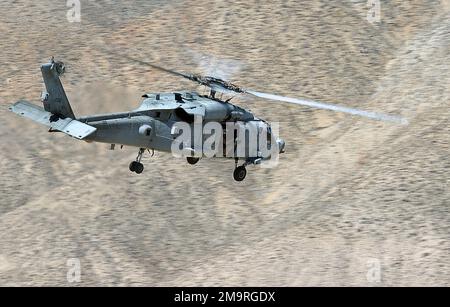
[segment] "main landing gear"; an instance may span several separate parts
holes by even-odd
[[[247,172],[245,166],[238,166],[240,167],[236,167],[233,173],[233,176],[234,180],[239,182],[244,180],[246,176]]]
[[[238,159],[235,159],[235,169],[233,173],[233,177],[235,181],[240,182],[244,180],[247,174],[246,166],[250,163],[246,162],[243,165],[239,166],[238,165]]]
[[[130,171],[135,173],[140,174],[144,171],[144,166],[141,162],[142,157],[146,149],[144,148],[140,148],[137,156],[135,161],[132,161],[129,166]],[[152,155],[153,157],[153,154]]]
[[[198,163],[200,159],[201,158],[190,157],[185,158],[187,159],[187,161],[190,165],[194,165]]]

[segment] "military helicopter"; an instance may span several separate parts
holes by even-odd
[[[285,97],[246,89],[216,77],[182,73],[147,62],[128,57],[129,61],[192,81],[209,88],[209,94],[203,95],[190,91],[179,91],[171,93],[147,93],[142,96],[143,100],[137,109],[120,113],[98,114],[80,117],[75,116],[70,105],[60,79],[65,71],[65,64],[52,58],[50,62],[40,66],[46,90],[41,96],[42,107],[23,100],[17,102],[9,108],[13,112],[49,127],[49,132],[62,132],[78,140],[111,144],[111,150],[117,145],[137,147],[139,149],[136,159],[130,163],[129,170],[140,175],[144,169],[141,159],[146,151],[174,152],[174,148],[179,149],[189,164],[195,165],[202,157],[234,159],[235,165],[233,177],[236,181],[243,181],[247,174],[246,166],[261,164],[285,152],[285,141],[277,136],[269,123],[245,109],[230,103],[231,98],[224,100],[217,94],[245,94],[262,98],[352,114],[378,120],[406,124],[402,117],[366,111],[308,100]],[[193,127],[196,123],[204,126],[210,123],[217,123],[221,129],[220,138],[210,147],[217,150],[211,154],[207,154],[201,149],[207,136],[201,135],[201,146],[194,146],[188,141],[193,138],[190,134],[180,141],[180,130],[175,129],[180,122]],[[256,146],[251,146],[252,138],[245,130],[249,127],[255,127],[258,133],[266,137],[266,143],[256,142]],[[236,154],[238,144],[244,144],[240,155]],[[228,128],[229,123],[241,123],[236,127]],[[263,146],[267,150],[265,155],[261,154]],[[242,164],[238,165],[241,159]]]

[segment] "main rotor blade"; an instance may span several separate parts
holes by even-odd
[[[361,110],[352,108],[319,102],[309,100],[292,98],[249,90],[245,90],[245,92],[254,96],[261,98],[278,101],[286,102],[294,104],[307,106],[315,108],[323,109],[346,113],[360,116],[368,118],[382,121],[398,123],[403,124],[408,124],[408,121],[406,119],[399,116],[390,115],[374,112]]]
[[[190,80],[204,86],[211,88],[212,91],[224,93],[232,93],[234,92],[243,93],[243,90],[229,82],[222,80],[222,79],[210,76],[204,76],[197,74],[191,74],[183,73],[162,67],[149,62],[148,62],[134,58],[120,52],[107,48],[104,50],[108,53],[116,55],[141,65],[142,66],[147,66],[161,71],[170,74]]]
[[[242,69],[244,65],[239,61],[234,59],[226,58],[220,58],[214,55],[207,53],[203,52],[199,52],[191,49],[186,49],[187,53],[191,55],[191,57],[198,67],[200,71],[203,76],[210,76],[219,79],[228,81]]]
[[[408,121],[400,116],[390,115],[374,112],[361,110],[337,105],[324,103],[310,100],[293,98],[244,89],[236,85],[218,78],[208,76],[204,76],[192,74],[186,74],[172,70],[125,55],[121,54],[122,57],[141,65],[148,66],[176,76],[182,77],[208,87],[215,91],[225,93],[246,93],[261,98],[278,101],[286,102],[294,104],[329,110],[351,114],[360,116],[376,120],[404,124],[408,124]],[[116,54],[118,52],[111,52]]]
[[[182,77],[192,80],[192,76],[188,74],[186,74],[172,70],[147,62],[125,55],[120,55],[123,57],[138,64],[151,67],[156,69],[173,75]]]

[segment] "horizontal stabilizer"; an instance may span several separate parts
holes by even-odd
[[[55,130],[60,131],[80,140],[83,139],[91,134],[96,131],[96,128],[83,123],[78,121],[71,118],[65,118],[63,119],[49,112],[45,111],[42,107],[38,106],[26,101],[19,101],[10,107],[11,111],[19,115],[23,116],[41,124],[45,125],[51,128],[51,130]]]

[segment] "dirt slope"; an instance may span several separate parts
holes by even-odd
[[[450,121],[449,100],[450,2],[432,4],[428,1],[392,1],[383,5],[381,24],[368,24],[366,1],[284,1],[280,3],[209,1],[122,1],[113,5],[110,1],[82,2],[82,24],[71,24],[66,21],[66,5],[43,1],[1,1],[0,34],[0,138],[2,145],[0,160],[0,285],[67,285],[67,258],[80,258],[83,285],[247,285],[270,286],[315,285],[376,285],[366,279],[370,264],[378,261],[381,266],[381,285],[450,285],[449,172]],[[198,59],[204,54],[225,59],[237,72],[230,78],[249,88],[291,96],[299,96],[403,115],[411,122],[408,126],[386,124],[324,111],[268,103],[242,97],[235,100],[268,120],[280,122],[281,136],[287,140],[287,151],[276,170],[252,169],[243,184],[232,182],[230,162],[202,160],[195,168],[162,153],[145,158],[146,172],[140,176],[131,176],[127,165],[135,156],[135,149],[109,151],[107,145],[80,143],[58,134],[47,134],[46,129],[9,113],[6,106],[22,97],[37,102],[42,84],[38,65],[54,55],[68,64],[68,72],[63,81],[76,114],[126,110],[136,106],[142,93],[192,88],[190,84],[155,71],[148,71],[104,52],[105,46],[121,48],[142,58],[159,62],[180,70],[202,72]]]

